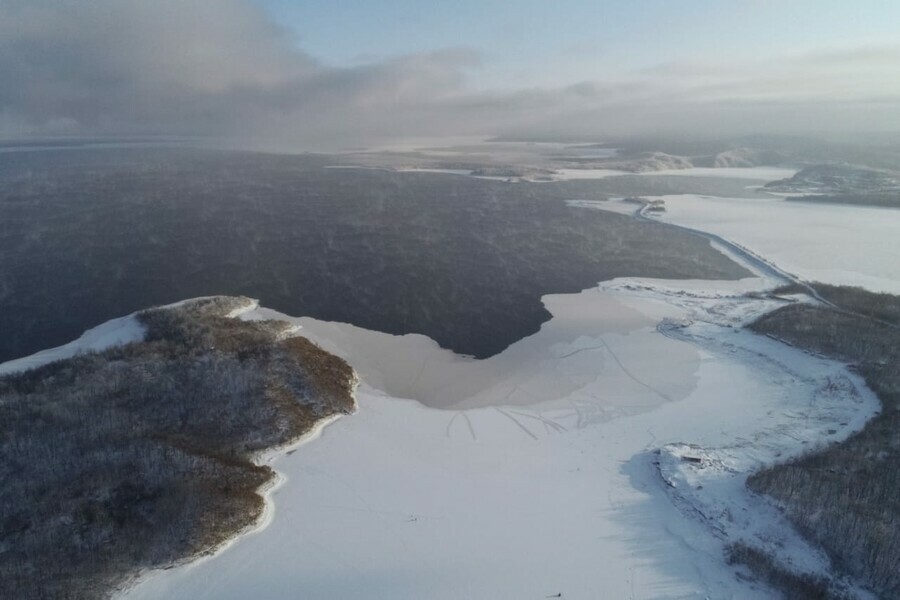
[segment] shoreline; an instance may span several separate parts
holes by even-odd
[[[744,327],[748,320],[776,309],[784,304],[777,299],[753,296],[778,282],[766,277],[758,277],[732,282],[686,281],[625,278],[602,283],[582,293],[599,292],[605,297],[630,298],[681,307],[689,318],[698,310],[723,318],[722,322],[705,324],[709,326]],[[263,501],[262,510],[255,521],[212,548],[164,567],[140,572],[115,589],[113,597],[124,598],[137,588],[157,576],[175,571],[190,572],[212,558],[217,558],[240,541],[264,531],[274,522],[276,511],[274,496],[292,478],[287,469],[273,469],[272,463],[285,457],[301,446],[320,437],[325,429],[343,415],[336,412],[319,420],[297,438],[283,445],[265,450],[253,457],[252,462],[259,466],[269,466],[275,475],[257,490]],[[228,313],[228,318],[253,319],[269,316],[284,317],[269,314],[253,299]],[[280,333],[280,339],[309,333],[308,328],[298,324],[295,319],[286,319],[295,325]],[[688,518],[692,510],[702,512],[702,503],[698,509],[698,500],[671,498],[674,507],[689,505]],[[677,470],[659,471],[659,477],[668,485],[681,474]],[[560,306],[558,297],[576,297],[582,294],[549,295],[543,299],[548,306]],[[353,382],[353,415],[359,411],[355,390],[360,382],[358,376]],[[712,454],[730,449],[726,446],[703,447]],[[660,334],[677,339],[662,329],[666,321],[660,321],[655,328]],[[739,310],[730,315],[720,307],[727,305]],[[681,340],[702,348],[703,344],[696,339]],[[458,408],[448,412],[464,415],[470,409]],[[850,434],[847,427],[842,427],[840,440]],[[635,416],[620,415],[612,420],[649,414],[642,411]],[[718,248],[730,256],[729,247]],[[632,459],[639,460],[644,453],[638,453]],[[656,412],[657,408],[647,408],[649,413]],[[641,377],[646,374],[638,370],[636,376]],[[740,303],[751,310],[739,309]],[[765,467],[771,463],[763,462],[758,467]],[[370,332],[374,336],[388,335]],[[667,444],[660,446],[665,453]],[[329,322],[332,327],[342,327]],[[789,353],[797,350],[784,349]],[[757,508],[765,509],[764,503]],[[741,476],[746,479],[748,471]]]
[[[747,479],[759,471],[842,444],[865,429],[882,410],[882,401],[861,375],[853,371],[849,363],[792,346],[774,338],[758,339],[761,334],[751,331],[744,325],[738,335],[773,347],[769,352],[756,354],[757,349],[737,339],[730,352],[748,355],[742,359],[748,363],[769,361],[798,351],[810,357],[810,363],[836,364],[841,371],[817,384],[808,409],[793,408],[786,426],[760,430],[752,439],[738,439],[722,444],[699,444],[690,439],[662,445],[651,453],[637,456],[634,460],[655,471],[663,490],[685,515],[701,522],[729,548],[739,545],[762,551],[787,573],[829,583],[838,594],[845,593],[852,599],[875,599],[859,582],[845,575],[835,575],[829,558],[822,548],[790,524],[774,500],[752,492],[746,485]],[[707,323],[661,325],[661,333],[706,348],[714,346],[713,335],[706,335]],[[809,377],[810,373],[799,370],[793,377]],[[775,311],[760,313],[758,319]]]
[[[124,594],[156,572],[197,564],[224,551],[244,536],[264,529],[272,522],[274,494],[286,482],[286,474],[270,467],[277,458],[316,438],[342,415],[357,412],[356,374],[344,361],[321,350],[305,338],[285,339],[294,332],[288,323],[250,324],[237,318],[259,304],[247,297],[206,296],[148,309],[101,324],[64,346],[6,364],[3,392],[12,435],[22,434],[19,457],[8,453],[12,463],[26,460],[34,448],[61,455],[55,460],[34,461],[33,479],[74,499],[61,509],[43,500],[30,503],[27,481],[12,480],[11,495],[19,494],[26,526],[11,533],[9,549],[42,560],[54,555],[48,536],[39,537],[29,531],[39,515],[60,515],[45,527],[57,538],[56,547],[76,546],[92,564],[83,566],[74,550],[53,567],[42,564],[43,580],[30,581],[37,569],[13,574],[7,583],[21,588],[31,597],[69,593],[106,596]],[[61,470],[92,474],[90,489],[81,477],[60,478],[52,465],[69,465],[63,455],[78,456],[79,451],[91,457]],[[115,399],[99,425],[83,420],[84,411]],[[32,413],[52,410],[59,421],[36,428]],[[60,527],[74,529],[74,542]],[[130,435],[121,436],[123,423]]]
[[[700,299],[700,304],[705,300],[737,301],[743,298],[750,302],[771,302],[771,306],[764,311],[755,313],[753,317],[758,317],[778,308],[781,304],[772,299],[758,298],[749,300],[747,294],[754,292],[759,293],[771,288],[774,281],[779,282],[784,273],[768,260],[753,253],[748,258],[743,247],[717,235],[691,229],[692,231],[709,239],[714,248],[722,252],[740,264],[749,268],[760,277],[735,282],[705,281],[654,280],[636,278],[621,278],[602,283],[595,288],[602,292],[622,292],[621,288],[640,287],[650,291],[649,295],[653,301],[660,301],[683,307],[691,307],[692,295]],[[281,471],[273,469],[274,476],[256,491],[263,499],[263,509],[256,521],[227,539],[217,546],[196,556],[187,558],[165,568],[140,573],[125,586],[116,590],[116,597],[127,595],[132,590],[157,574],[175,569],[190,570],[209,561],[205,559],[218,557],[237,542],[253,534],[265,531],[273,521],[275,515],[274,494],[292,478]],[[318,438],[327,426],[336,421],[342,415],[334,414],[321,419],[295,440],[281,446],[264,451],[252,459],[254,464],[268,466],[276,460],[290,454],[298,447]],[[660,479],[671,488],[679,479],[688,480],[684,471],[678,468],[693,461],[684,461],[679,453],[684,447],[693,448],[689,439],[680,447],[674,446],[671,442],[660,447],[667,457],[675,457],[666,463],[668,470],[659,469]],[[706,454],[699,460],[711,463],[721,462],[720,453],[733,451],[734,446],[697,446],[696,448]],[[680,504],[689,506],[689,511],[703,515],[703,500],[695,498],[691,501],[684,496],[670,495],[670,500],[678,509]],[[228,316],[234,318],[253,317],[251,313],[268,310],[258,306],[258,302],[252,301],[246,305],[234,310]],[[729,316],[733,319],[723,324],[728,327],[745,327],[749,313],[740,311]],[[829,441],[841,441],[857,430],[846,423],[841,423],[840,436]],[[297,327],[289,330],[285,335],[289,336],[306,333],[301,325],[297,325],[298,319],[287,319]],[[750,498],[750,503],[760,510],[766,510],[766,506],[772,508],[760,499]],[[665,298],[668,292],[678,295],[689,301],[685,304],[676,299],[674,304]],[[776,453],[776,458],[767,462],[758,463],[755,468],[764,468],[773,464],[783,455]],[[359,407],[354,393],[353,400],[354,406],[352,414],[358,412]],[[746,501],[751,494],[744,488],[741,500]],[[751,471],[745,470],[739,476],[744,482]],[[717,290],[704,297],[703,288]],[[693,345],[703,347],[696,339],[686,340]],[[864,426],[875,412],[864,418],[860,427]],[[706,524],[712,534],[716,536],[716,527]],[[454,409],[454,414],[465,414],[466,410]],[[762,262],[768,268],[762,269],[754,261]],[[717,316],[729,317],[726,313],[715,312]],[[653,296],[653,292],[662,292],[662,296]],[[839,363],[846,372],[848,366],[843,363]],[[804,447],[798,446],[795,451],[802,452]],[[722,239],[725,243],[717,243],[714,238]],[[724,326],[722,323],[707,323],[716,326]],[[642,454],[638,453],[633,459],[640,459]],[[577,296],[580,294],[568,294],[559,296]],[[864,385],[870,396],[872,392]],[[648,412],[654,412],[656,408],[651,408]],[[334,326],[332,322],[323,325]],[[544,296],[543,300],[552,296]],[[707,305],[703,310],[711,308]],[[473,429],[472,437],[476,437]],[[505,407],[509,405],[496,405]]]
[[[355,415],[359,409],[355,393],[359,381],[355,377],[352,381],[353,395],[353,411],[349,413],[335,413],[319,419],[311,428],[296,439],[285,444],[268,449],[257,454],[252,461],[254,465],[269,467],[274,474],[272,478],[257,489],[256,493],[263,498],[263,509],[257,520],[215,546],[196,555],[181,559],[165,567],[143,570],[112,590],[110,598],[124,598],[134,589],[157,576],[173,569],[189,569],[217,557],[243,539],[265,530],[274,520],[275,508],[273,496],[289,479],[286,475],[270,466],[276,460],[321,437],[326,429],[343,417]]]
[[[526,454],[544,446],[545,442],[554,454],[560,451],[559,443],[575,435],[574,440],[590,441],[590,447],[600,444],[594,452],[598,456],[605,452],[601,449],[608,447],[601,441],[605,434],[615,438],[625,434],[615,432],[647,429],[646,433],[627,444],[634,444],[634,454],[623,455],[621,461],[643,461],[648,451],[680,440],[689,443],[696,441],[709,448],[724,448],[723,442],[728,436],[723,437],[715,431],[716,424],[703,418],[696,423],[690,423],[691,415],[684,412],[699,401],[694,399],[695,393],[683,401],[667,402],[657,407],[633,414],[617,414],[614,410],[611,420],[601,419],[590,422],[593,418],[588,413],[578,414],[566,410],[562,404],[548,406],[547,404],[523,405],[517,407],[502,404],[448,411],[430,409],[414,401],[399,401],[385,393],[374,396],[364,390],[365,405],[370,409],[361,411],[354,420],[348,422],[346,427],[341,430],[341,438],[322,439],[321,443],[310,447],[310,450],[287,460],[280,469],[288,473],[285,482],[298,478],[297,485],[281,487],[285,493],[285,505],[276,518],[284,518],[283,528],[287,530],[304,530],[304,536],[313,535],[298,546],[282,547],[278,545],[288,541],[270,529],[262,529],[269,532],[269,537],[276,541],[266,541],[257,537],[251,544],[248,538],[241,537],[248,542],[238,546],[240,549],[233,555],[218,554],[224,562],[217,564],[207,563],[198,572],[190,568],[165,579],[160,585],[175,587],[163,588],[169,593],[189,594],[188,591],[181,592],[183,586],[196,579],[196,581],[217,582],[220,593],[240,594],[240,588],[230,591],[235,582],[227,583],[232,577],[226,573],[235,568],[227,566],[237,561],[242,565],[247,559],[263,570],[251,577],[262,591],[272,586],[272,589],[282,589],[279,585],[288,585],[280,580],[283,578],[293,582],[293,578],[302,576],[273,570],[268,576],[263,574],[275,568],[271,563],[277,560],[283,562],[308,545],[315,548],[318,544],[325,544],[330,549],[329,556],[339,548],[348,555],[340,560],[356,565],[356,560],[373,560],[372,558],[351,557],[368,548],[367,553],[380,554],[384,552],[400,561],[399,566],[410,562],[417,565],[417,551],[410,550],[408,555],[401,557],[392,554],[390,538],[364,548],[351,550],[344,536],[331,528],[337,527],[336,517],[330,510],[303,516],[296,513],[304,506],[328,507],[338,496],[334,496],[335,489],[330,494],[327,489],[319,489],[322,483],[330,482],[331,478],[348,483],[340,485],[353,485],[349,497],[344,497],[339,503],[358,507],[351,510],[362,511],[359,515],[341,513],[341,519],[352,519],[341,527],[356,531],[357,528],[373,528],[373,531],[381,531],[384,515],[396,512],[401,523],[428,522],[430,527],[439,527],[436,515],[429,515],[429,510],[418,505],[419,502],[428,504],[437,500],[427,494],[411,504],[411,498],[403,497],[373,505],[379,496],[394,494],[390,488],[395,488],[404,495],[412,493],[414,500],[420,496],[405,488],[412,483],[402,478],[393,483],[379,483],[379,488],[357,488],[362,484],[357,479],[363,475],[356,472],[376,468],[375,479],[380,481],[382,468],[392,470],[395,466],[378,462],[381,466],[366,466],[373,459],[366,455],[371,454],[377,456],[377,452],[353,450],[356,444],[363,441],[348,437],[348,431],[357,431],[364,439],[389,437],[391,440],[400,435],[396,442],[382,440],[378,443],[398,443],[405,448],[410,448],[417,455],[421,453],[428,465],[433,461],[453,461],[455,456],[461,452],[458,459],[465,461],[493,461],[491,452],[485,449],[495,447],[495,436],[502,433],[502,439],[513,435],[509,442],[503,442],[501,446],[504,457],[509,451],[518,454],[520,450]],[[744,389],[741,379],[733,382],[734,392],[761,406],[752,410],[760,413],[751,426],[742,423],[741,409],[729,408],[730,403],[724,405],[714,398],[721,392],[710,388],[713,382],[703,384],[699,392],[703,399],[701,405],[725,412],[729,424],[720,426],[726,430],[734,430],[738,435],[755,435],[752,428],[759,423],[764,429],[779,427],[778,423],[792,421],[790,416],[779,417],[775,422],[768,422],[765,417],[766,410],[790,413],[805,404],[807,395],[813,393],[814,386],[805,379],[789,384],[787,391],[782,391],[772,399],[761,392],[766,389],[779,389],[790,381],[794,361],[799,361],[798,369],[806,368],[803,365],[820,364],[819,359],[809,356],[799,360],[798,351],[747,331],[732,333],[760,314],[773,310],[788,303],[780,300],[746,294],[765,288],[766,279],[752,279],[731,283],[694,281],[694,282],[669,281],[669,280],[619,279],[603,283],[597,289],[604,297],[633,298],[643,307],[642,310],[650,311],[648,314],[672,314],[675,318],[709,328],[710,343],[714,348],[701,348],[703,356],[706,356],[701,365],[713,365],[713,373],[721,367],[715,365],[720,363],[730,369],[746,372],[753,377],[750,388]],[[633,500],[624,500],[658,485],[660,496],[652,494],[654,510],[673,510],[680,513],[677,521],[669,521],[667,526],[653,530],[655,536],[666,533],[667,527],[672,529],[662,537],[683,543],[699,544],[698,531],[703,531],[704,540],[699,547],[703,556],[703,585],[726,585],[726,589],[743,590],[747,594],[745,597],[762,598],[772,594],[736,580],[726,584],[722,577],[734,577],[735,568],[728,566],[721,554],[722,541],[708,530],[709,524],[691,519],[691,515],[682,513],[682,508],[665,493],[663,479],[649,470],[626,488],[615,483],[619,477],[611,473],[595,475],[604,480],[595,484],[607,489],[611,497],[623,496],[625,506],[630,506]],[[738,338],[732,338],[734,334],[747,341],[751,349],[762,353],[756,366],[730,347]],[[841,430],[837,439],[841,439],[852,432],[848,427],[839,427],[839,417],[827,417],[827,421],[809,414],[816,431],[834,427]],[[846,366],[835,361],[823,361],[825,371],[818,370],[810,381],[823,381],[824,373],[846,372]],[[603,358],[585,341],[577,342],[574,347],[590,351],[574,355],[592,361]],[[514,518],[506,527],[501,527],[503,521],[490,526],[499,527],[497,536],[501,530],[510,536],[516,527],[534,527],[525,523],[519,523]],[[410,537],[405,528],[402,531],[404,544],[416,549],[426,542],[426,538]],[[317,542],[315,533],[310,533],[307,529],[312,527],[314,532],[319,531],[316,522],[323,518],[326,523],[323,530],[332,534]],[[494,514],[488,506],[474,512],[468,518],[491,519]],[[520,469],[519,460],[510,463],[504,462],[504,472],[510,477]],[[325,324],[331,329],[317,331],[317,336],[330,331],[331,335],[350,329],[347,326]],[[317,465],[315,471],[322,471],[321,475],[297,469],[297,467],[311,461]],[[135,597],[157,598],[163,592],[157,591],[155,596],[151,590],[155,588],[142,589]],[[651,374],[628,363],[634,375],[643,379]],[[793,444],[794,452],[800,452],[804,446],[798,441],[787,438],[780,443]],[[476,494],[491,493],[491,486],[477,486],[470,492]],[[563,474],[553,470],[545,476],[550,483]],[[301,589],[316,579],[300,579],[293,585],[301,585]],[[517,495],[525,507],[518,507],[516,503],[514,513],[530,505],[528,500]],[[315,552],[306,558],[313,562],[325,560]],[[767,357],[774,348],[777,356],[787,357],[779,361]],[[263,591],[262,597],[282,597],[283,592],[267,594]],[[303,322],[301,332],[309,335],[309,322]],[[866,421],[871,416],[863,410],[856,415]],[[586,414],[589,422],[582,427],[577,424]],[[379,427],[391,427],[391,434],[381,433]],[[430,481],[428,471],[420,473],[425,482]],[[349,453],[355,456],[352,460],[338,456]],[[433,492],[438,495],[452,494],[449,490]],[[542,517],[552,521],[559,518],[549,514]],[[462,467],[440,467],[440,470],[451,469],[453,472]],[[597,466],[582,464],[580,469],[591,469]],[[673,437],[671,430],[674,428],[682,432]],[[602,536],[605,530],[601,527],[594,532]],[[656,573],[654,577],[664,577],[665,570]],[[371,518],[365,518],[367,511],[375,511]],[[403,461],[395,468],[403,472]],[[438,427],[433,421],[447,421]],[[613,588],[620,584],[612,581],[608,584]],[[255,318],[255,313],[248,313],[244,317]],[[566,505],[560,505],[559,510],[566,512]],[[610,459],[621,460],[616,453]],[[384,424],[373,426],[371,420]],[[361,597],[348,592],[347,597]],[[438,450],[450,442],[451,447]],[[435,449],[429,449],[430,444],[437,444]],[[488,582],[481,580],[481,584],[489,587]],[[662,334],[654,328],[654,336]],[[706,483],[705,487],[714,488],[716,486]],[[380,549],[383,543],[388,545],[388,548]],[[476,588],[470,588],[469,593],[475,593]],[[435,597],[445,597],[435,591]],[[552,441],[563,435],[560,442]],[[369,534],[361,533],[363,540]],[[681,576],[669,575],[678,580]],[[508,520],[512,518],[508,515],[502,518]],[[599,434],[601,439],[592,441]],[[406,598],[401,592],[397,597]],[[370,334],[378,337],[386,334]],[[357,496],[366,500],[354,500]],[[446,535],[458,535],[448,531]],[[478,515],[487,510],[482,518]],[[314,564],[305,568],[314,569]],[[715,322],[704,323],[704,319]],[[309,496],[313,499],[300,500]],[[664,509],[662,502],[670,509]],[[303,571],[300,565],[294,567]],[[266,566],[257,563],[261,560]],[[321,345],[331,351],[324,343]],[[412,436],[407,442],[405,437]],[[437,435],[437,439],[428,436]],[[584,483],[578,483],[574,489]],[[434,554],[435,550],[426,550]],[[419,426],[419,419],[424,419]],[[475,583],[459,585],[476,585]],[[741,496],[742,502],[747,499]],[[767,463],[757,463],[760,466]],[[647,426],[636,424],[645,423]]]
[[[99,352],[117,346],[144,341],[147,329],[136,318],[146,308],[123,316],[111,319],[86,330],[83,334],[74,340],[58,346],[41,350],[35,353],[0,363],[0,376],[3,376],[35,369],[54,362],[70,358],[84,352]],[[245,312],[252,311],[260,305],[258,300],[248,298],[248,302],[243,306],[234,309],[224,316],[235,319]],[[151,308],[162,309],[172,309],[194,302],[214,298],[218,296],[198,296]]]

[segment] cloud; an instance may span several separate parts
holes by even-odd
[[[75,119],[88,128],[142,128],[169,121],[177,122],[206,116],[208,106],[248,89],[267,90],[315,71],[315,61],[291,48],[284,33],[275,28],[259,11],[240,1],[191,0],[187,2],[156,0],[152,3],[106,0],[52,2],[39,0],[7,3],[0,10],[0,103],[8,110],[21,113],[38,122],[62,118]]]
[[[332,131],[335,139],[351,138],[354,129],[360,132],[393,128],[408,129],[420,108],[461,91],[467,70],[478,66],[479,57],[469,49],[452,49],[395,58],[353,68],[329,68],[294,47],[288,34],[273,24],[260,8],[244,0],[90,0],[6,0],[0,12],[0,133],[54,133],[78,131],[95,134],[158,134],[297,137],[323,139]]]
[[[675,93],[684,94],[696,100],[726,100],[821,101],[838,103],[875,97],[900,96],[900,45],[880,45],[827,50],[735,62],[726,62],[707,60],[662,63],[639,72],[645,81],[654,81],[667,86]]]
[[[404,137],[541,132],[615,134],[687,130],[698,132],[789,127],[862,127],[873,125],[900,127],[900,46],[879,46],[838,49],[737,63],[712,60],[663,63],[614,80],[574,82],[566,87],[511,90],[472,90],[467,83],[472,70],[481,68],[481,57],[465,47],[391,58],[341,69],[324,64],[296,47],[291,37],[250,0],[5,0],[0,7],[0,135],[57,134],[123,135],[132,134],[171,134],[237,138],[253,143],[302,148],[332,148]]]

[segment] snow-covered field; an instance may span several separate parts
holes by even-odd
[[[636,173],[628,171],[609,169],[556,169],[552,179],[558,181],[592,179],[604,179],[610,177],[626,175],[659,176],[667,175],[745,179],[753,181],[772,181],[792,177],[798,170],[778,167],[754,167],[752,168],[705,168],[671,169]],[[464,175],[471,175],[473,171],[444,169],[410,168],[397,170],[405,172],[425,172]],[[479,177],[486,179],[508,179],[505,177]]]
[[[275,521],[214,557],[189,566],[148,575],[126,598],[391,598],[597,598],[767,598],[772,592],[741,579],[721,560],[725,542],[741,539],[783,551],[807,568],[826,569],[823,559],[789,532],[772,509],[747,499],[742,484],[749,470],[822,441],[838,439],[859,428],[878,407],[877,401],[845,367],[735,328],[776,302],[747,298],[742,292],[772,283],[751,279],[730,283],[618,280],[578,294],[545,297],[554,318],[538,333],[483,364],[445,353],[421,336],[390,336],[339,324],[297,319],[303,334],[347,358],[362,375],[358,414],[329,426],[318,441],[272,463],[287,481],[274,493]],[[674,453],[654,454],[653,449],[680,443],[701,445],[708,462],[685,469]],[[269,318],[276,314],[259,308],[241,318]],[[419,398],[446,409],[435,409],[397,395]],[[666,486],[654,462],[660,462],[664,477],[679,487]],[[724,518],[730,508],[738,519]]]
[[[744,179],[769,182],[792,177],[797,173],[799,169],[779,167],[762,167],[732,167],[673,169],[641,173],[645,175],[671,175]]]
[[[305,318],[295,319],[264,308],[245,314],[244,318],[287,318],[301,326],[301,333],[320,344],[324,349],[348,359],[366,383],[395,397],[415,399],[431,407],[523,406],[539,402],[571,406],[573,399],[607,397],[603,410],[617,414],[651,408],[668,401],[685,397],[693,387],[699,356],[691,347],[658,336],[654,327],[665,313],[663,304],[636,298],[625,303],[598,288],[577,294],[545,296],[544,303],[556,317],[544,324],[539,332],[512,345],[500,354],[482,361],[463,357],[441,348],[429,338],[419,335],[393,336],[348,325]],[[625,362],[646,371],[639,380],[621,366]],[[666,369],[666,357],[678,355],[678,360]],[[643,369],[649,364],[658,365],[652,369]]]
[[[660,196],[665,201],[666,211],[659,220],[717,234],[739,244],[772,261],[785,270],[808,280],[836,284],[855,285],[881,292],[900,294],[900,209],[794,202],[773,198],[750,199],[713,197],[694,195]]]

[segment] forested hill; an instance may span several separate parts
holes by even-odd
[[[40,368],[0,378],[0,482],[0,597],[25,600],[54,598],[83,599],[104,597],[142,570],[162,567],[209,551],[258,520],[265,505],[260,488],[273,480],[274,471],[255,462],[261,452],[291,443],[327,417],[354,411],[355,372],[344,362],[301,337],[282,337],[290,325],[282,322],[246,322],[226,316],[251,301],[246,298],[218,297],[189,302],[173,308],[147,310],[137,316],[146,328],[146,340],[48,364]]]

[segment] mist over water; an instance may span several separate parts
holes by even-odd
[[[603,189],[683,190],[699,183],[625,177],[624,181],[515,184],[448,175],[324,168],[334,157],[272,155],[177,149],[112,149],[7,154],[0,168],[0,202],[5,224],[0,235],[0,295],[5,309],[0,313],[0,361],[67,342],[98,323],[150,306],[208,294],[248,295],[284,313],[347,323],[389,333],[422,333],[458,353],[486,358],[536,330],[550,316],[540,301],[544,294],[576,292],[617,276],[681,278],[737,278],[747,273],[701,239],[657,224],[637,222],[625,216],[568,207],[565,199],[604,196]]]

